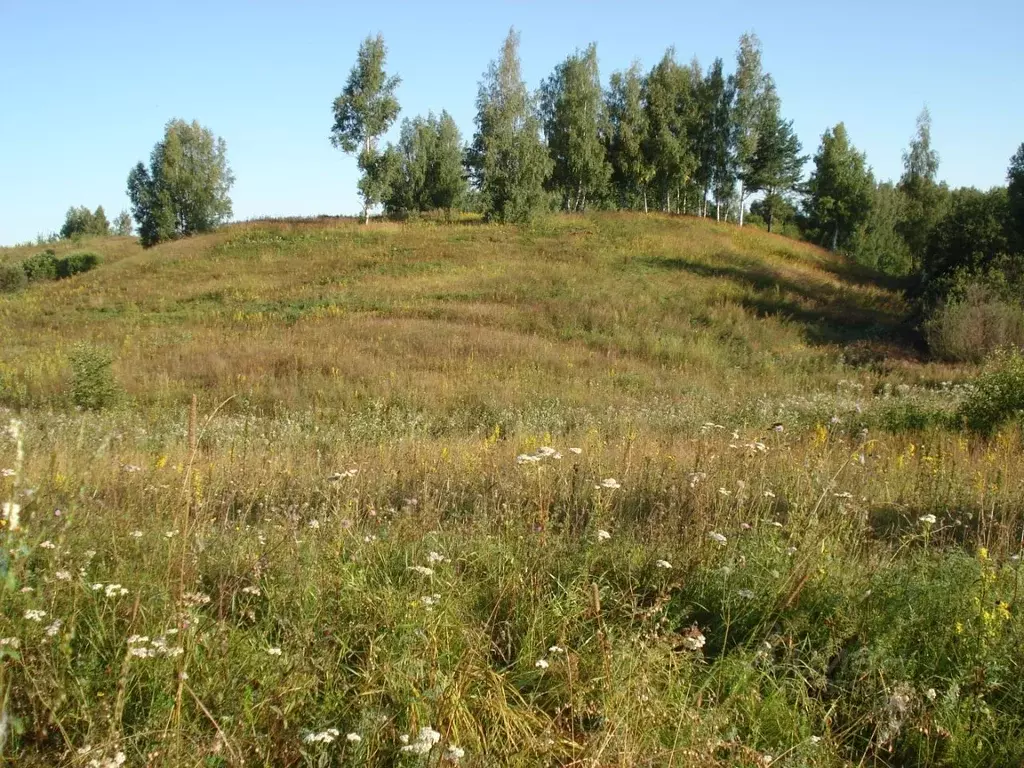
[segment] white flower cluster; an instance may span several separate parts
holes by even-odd
[[[167,635],[173,635],[177,633],[177,629],[169,629],[163,635],[152,640],[146,636],[133,635],[128,638],[128,655],[137,658],[152,658],[161,656],[175,659],[183,653],[183,648],[179,646],[168,646]]]
[[[318,744],[316,743],[328,744],[334,742],[341,732],[336,728],[328,728],[320,732],[311,732],[304,737],[303,741],[308,744]]]
[[[546,459],[561,460],[562,454],[554,448],[547,446],[543,446],[532,454],[521,454],[516,457],[517,464],[536,464]]]
[[[598,490],[603,489],[617,490],[623,486],[614,478],[606,478],[601,481],[601,483],[593,487]]]
[[[326,479],[331,482],[337,482],[343,479],[353,478],[357,475],[359,470],[356,468],[352,468],[342,472],[335,472]]]
[[[427,755],[441,739],[441,734],[429,726],[421,728],[417,736],[416,740],[409,743],[409,736],[402,736],[404,746],[400,748],[402,752],[420,755]]]
[[[182,595],[181,601],[183,606],[187,608],[196,608],[207,605],[211,602],[211,598],[206,594],[198,592],[190,592]]]
[[[24,616],[25,621],[26,620],[40,623],[47,615],[46,611],[35,609],[30,609],[25,611]]]

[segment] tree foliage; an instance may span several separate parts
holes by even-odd
[[[644,83],[639,64],[634,63],[627,71],[612,73],[609,90],[606,97],[609,129],[606,139],[608,145],[607,153],[612,169],[612,181],[618,205],[627,208],[642,208],[646,212],[648,208],[648,189],[656,171],[648,159],[645,149],[648,143],[649,126],[644,101]]]
[[[851,144],[844,124],[840,123],[823,134],[821,144],[814,158],[814,169],[808,182],[806,207],[810,228],[819,244],[830,244],[833,251],[847,246],[859,226],[865,221],[871,209],[874,184],[873,176],[866,163],[866,157]]]
[[[363,219],[367,219],[371,207],[382,201],[387,192],[387,179],[383,170],[387,164],[378,157],[377,145],[380,138],[396,120],[400,109],[395,93],[401,81],[398,76],[388,76],[385,69],[387,50],[383,37],[379,35],[366,38],[360,46],[355,63],[342,92],[333,102],[334,120],[331,135],[331,144],[347,153],[357,155],[357,164],[363,174],[358,186],[363,202]]]
[[[697,163],[691,140],[691,129],[695,108],[691,71],[676,62],[673,48],[669,49],[648,75],[645,84],[645,107],[648,126],[647,141],[645,151],[647,159],[654,171],[653,183],[666,211],[679,209],[681,197],[696,168]]]
[[[132,218],[128,211],[123,211],[115,218],[112,226],[113,233],[118,236],[130,236],[132,233]]]
[[[210,231],[232,216],[232,206],[228,192],[235,180],[226,159],[226,143],[196,121],[189,123],[176,118],[167,123],[163,140],[156,144],[151,154],[149,168],[140,162],[131,171],[128,178],[128,193],[142,244],[147,247],[163,241]]]
[[[464,150],[461,136],[453,118],[445,111],[438,118],[431,114],[425,118],[419,117],[403,122],[398,146],[387,148],[383,174],[388,180],[388,190],[384,199],[385,210],[391,215],[403,215],[408,213],[441,209],[450,212],[462,202],[467,186],[462,163]]]
[[[846,249],[859,263],[897,276],[907,274],[912,269],[912,259],[905,241],[899,233],[899,227],[905,216],[906,202],[904,195],[891,181],[872,185],[869,191],[870,199],[866,214],[851,236]]]
[[[903,155],[904,171],[898,186],[907,201],[906,211],[900,226],[900,232],[906,242],[915,264],[919,268],[924,258],[931,231],[942,216],[948,191],[936,179],[939,163],[938,153],[931,146],[931,119],[929,111],[925,107],[918,117],[916,131]]]
[[[762,207],[769,232],[772,231],[775,214],[787,204],[786,198],[796,190],[802,175],[802,167],[806,158],[800,155],[801,144],[792,128],[792,121],[783,120],[780,114],[780,102],[773,85],[769,79],[756,130],[757,140],[754,152],[750,158],[743,176],[747,190],[765,192]]]
[[[745,34],[741,36],[737,53],[736,68],[732,81],[732,90],[734,94],[734,105],[732,111],[732,139],[737,177],[740,183],[739,200],[739,222],[742,227],[744,201],[750,190],[747,180],[753,173],[752,163],[758,146],[759,134],[766,95],[766,79],[762,69],[762,54],[760,40],[755,34]]]
[[[1014,247],[1017,252],[1024,252],[1024,143],[1022,143],[1011,159],[1007,174],[1008,188],[1008,202],[1011,228]]]
[[[540,135],[541,126],[534,103],[522,79],[518,52],[519,34],[512,28],[504,42],[500,58],[491,64],[480,85],[477,101],[476,132],[467,155],[467,163],[473,180],[480,192],[485,213],[488,219],[509,222],[529,220],[545,203],[544,184],[550,172],[551,162]]]
[[[69,239],[86,236],[107,236],[110,231],[110,225],[104,211],[103,207],[99,206],[92,212],[85,206],[73,207],[68,209],[64,223],[60,231],[60,238]]]
[[[584,52],[578,51],[556,67],[554,72],[541,86],[540,107],[546,141],[553,165],[548,186],[561,196],[566,210],[579,211],[606,193],[612,170],[606,154],[606,136],[610,130],[600,81],[596,45],[592,43]]]

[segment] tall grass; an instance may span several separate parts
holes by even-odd
[[[0,615],[2,755],[23,765],[560,765],[682,766],[1013,765],[1024,759],[1024,677],[1020,673],[1019,587],[1024,461],[1014,424],[984,439],[957,431],[951,415],[971,393],[970,369],[922,363],[904,330],[902,297],[822,252],[759,233],[688,220],[600,216],[555,219],[530,230],[487,226],[252,224],[109,261],[73,286],[34,286],[0,304],[9,328],[0,375],[5,404],[18,407],[18,439],[0,438],[1,500],[18,508],[18,528],[4,528]],[[73,409],[68,346],[83,340],[118,352],[113,371],[126,397],[104,410]],[[843,358],[848,342],[861,345],[856,365]],[[898,355],[864,355],[875,344]]]

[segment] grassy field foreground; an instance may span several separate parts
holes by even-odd
[[[955,428],[951,418],[976,371],[926,363],[898,288],[813,248],[757,232],[688,219],[605,215],[554,219],[532,228],[258,221],[142,252],[130,239],[88,242],[106,261],[95,271],[0,298],[0,422],[0,498],[5,504],[0,631],[3,758],[21,765],[723,766],[1020,765],[1024,757],[1024,685],[1019,588],[1024,461],[1015,429],[984,440]],[[75,408],[84,384],[69,362],[83,350],[111,360],[118,398],[101,411]],[[33,253],[6,249],[3,262]]]

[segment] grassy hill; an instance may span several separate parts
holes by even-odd
[[[591,420],[612,408],[628,419],[657,407],[669,412],[654,418],[657,430],[728,417],[759,424],[784,417],[779,401],[795,392],[834,391],[845,359],[863,363],[889,358],[872,386],[898,367],[901,381],[940,381],[947,372],[916,364],[916,340],[903,298],[879,278],[815,248],[753,230],[689,219],[608,215],[553,219],[532,231],[470,224],[449,227],[378,224],[365,228],[351,222],[253,223],[142,252],[121,241],[89,243],[108,257],[106,267],[75,280],[42,286],[0,303],[0,318],[8,329],[6,352],[9,405],[56,403],[68,386],[55,362],[77,340],[114,352],[117,379],[138,405],[182,403],[195,391],[217,400],[233,395],[251,410],[314,409],[340,415],[381,407],[415,415],[440,431],[543,426],[552,405]],[[762,396],[761,412],[751,412],[751,398]],[[473,422],[445,426],[460,413]]]
[[[1024,758],[1024,684],[1018,590],[1024,514],[1024,461],[1015,429],[982,440],[948,420],[978,371],[928,362],[899,286],[813,247],[750,229],[685,218],[605,214],[551,218],[531,228],[313,220],[252,222],[144,251],[128,238],[76,244],[105,256],[92,272],[0,297],[0,418],[17,420],[0,444],[0,497],[7,505],[0,587],[0,709],[10,725],[3,754],[25,765],[185,765],[678,766],[1019,765]],[[18,261],[37,249],[2,249],[0,261]],[[102,410],[79,407],[110,390]]]

